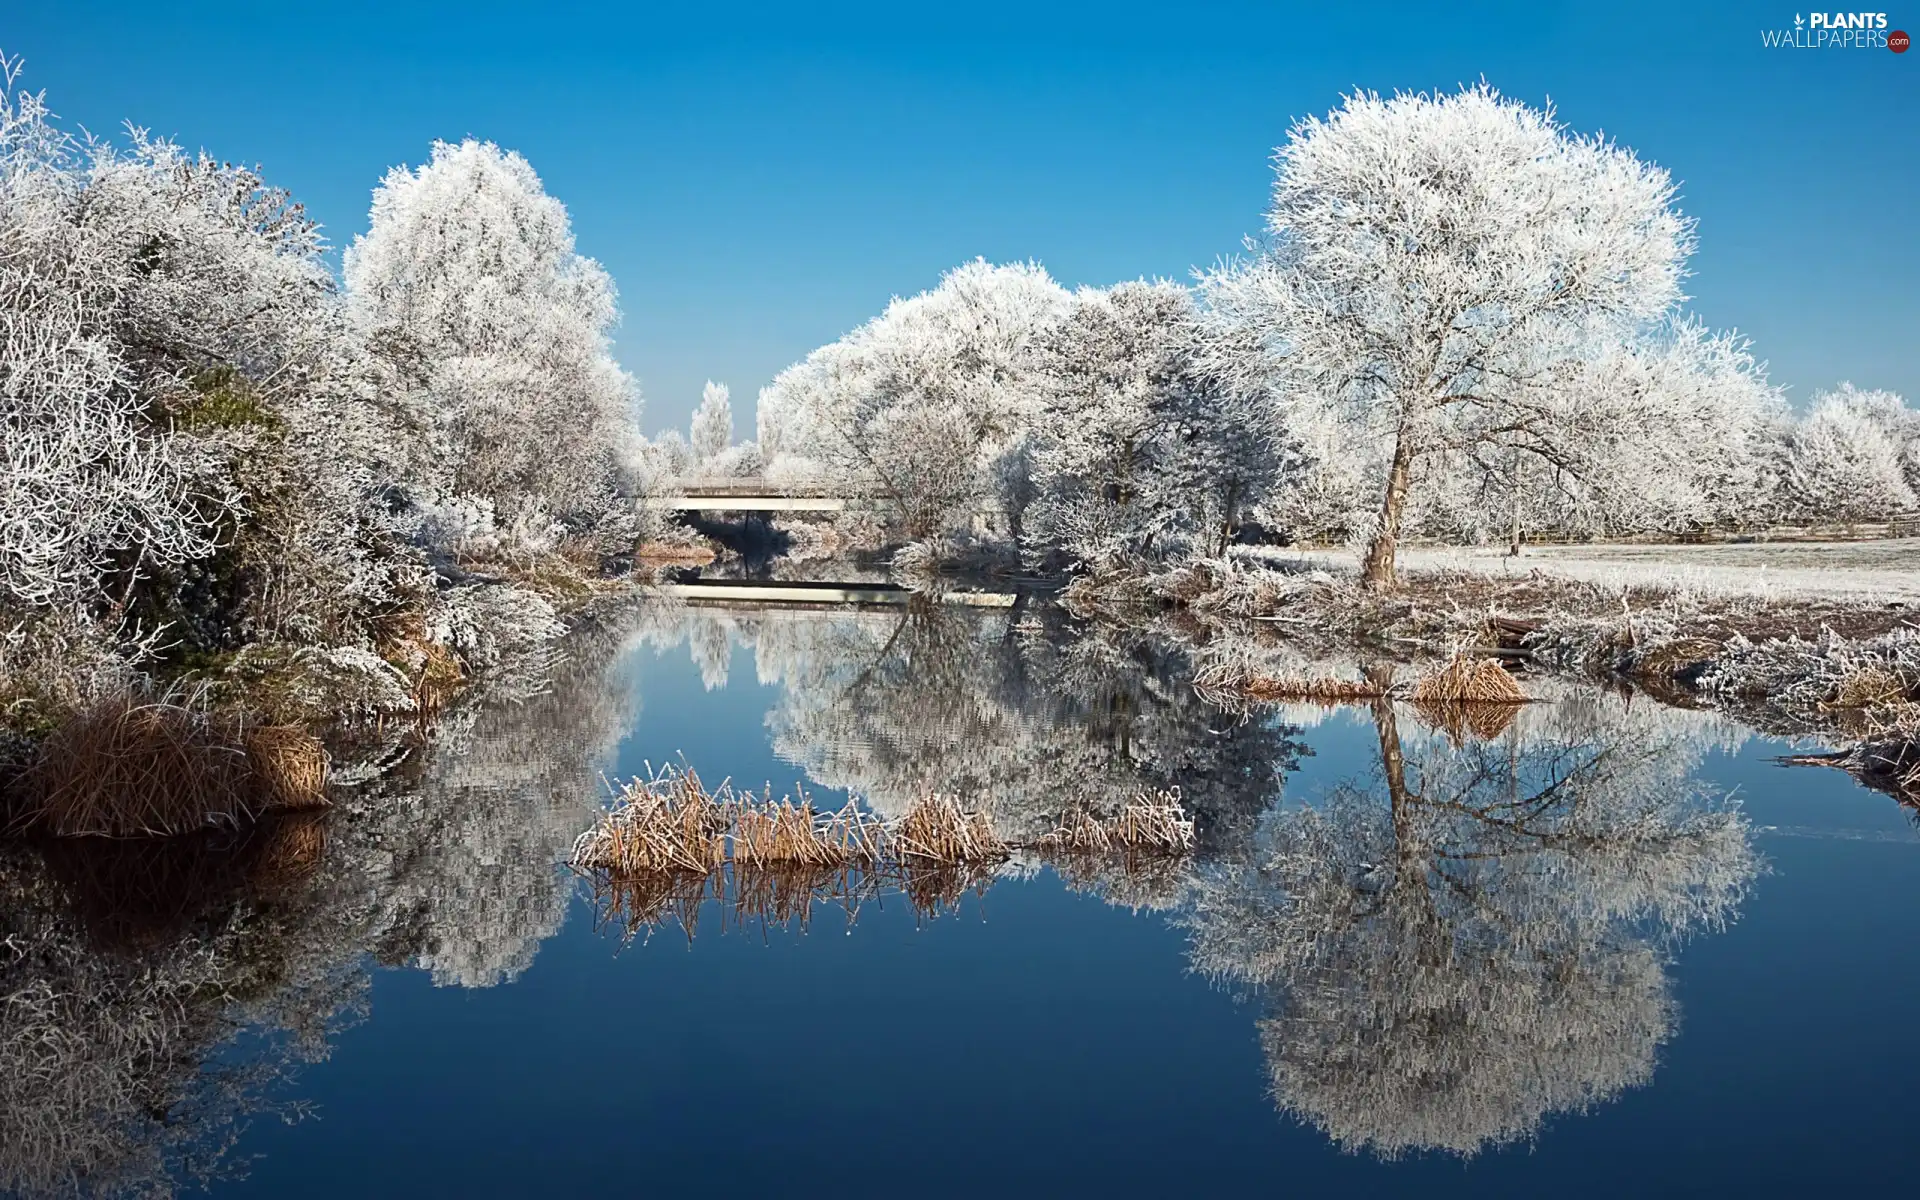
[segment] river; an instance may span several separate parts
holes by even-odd
[[[743,1195],[1800,1195],[1900,1188],[1920,1166],[1908,1115],[1920,1101],[1920,1051],[1904,1025],[1920,985],[1909,922],[1920,887],[1920,842],[1909,812],[1837,772],[1773,762],[1787,745],[1713,714],[1542,677],[1520,710],[1458,715],[1392,701],[1225,712],[1190,687],[1193,648],[1140,631],[1078,629],[1057,613],[656,607],[610,619],[572,646],[550,680],[503,686],[392,769],[393,747],[368,747],[322,830],[210,851],[214,862],[128,892],[123,867],[16,849],[6,861],[15,1060],[59,1064],[59,1081],[7,1083],[0,1184],[28,1194],[190,1184],[204,1172],[216,1195],[678,1194],[705,1188]],[[852,913],[821,895],[802,924],[709,898],[698,912],[635,927],[560,861],[606,792],[650,763],[683,762],[706,779],[859,799],[884,817],[932,789],[984,803],[1011,838],[1045,827],[1067,805],[1177,787],[1199,826],[1191,859],[1062,872],[1016,859],[989,881],[935,896],[869,896]],[[154,1029],[143,1043],[122,1032],[136,1019]]]

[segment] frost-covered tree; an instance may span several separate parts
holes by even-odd
[[[60,604],[83,611],[105,631],[130,623],[167,627],[174,644],[226,650],[250,639],[355,640],[381,611],[402,604],[423,585],[417,568],[398,547],[382,491],[404,471],[409,449],[404,415],[363,368],[364,354],[340,319],[317,227],[287,195],[255,174],[131,129],[124,145],[73,142],[54,126],[40,97],[14,93],[10,83],[0,106],[0,392],[6,408],[5,471],[0,476],[0,593],[17,605]]]
[[[1084,563],[1099,564],[1187,550],[1218,552],[1238,514],[1262,501],[1279,467],[1277,422],[1261,395],[1234,391],[1196,363],[1192,294],[1174,284],[1139,282],[1077,292],[1061,320],[1037,333],[1032,344],[1031,383],[1037,397],[1032,436],[1033,502],[1021,530],[1029,555],[1037,558],[1059,549]]]
[[[435,143],[427,165],[392,169],[375,192],[369,230],[346,251],[344,269],[351,313],[368,340],[384,354],[433,419],[438,460],[422,486],[430,499],[465,493],[489,498],[508,524],[531,527],[535,518],[551,516],[578,528],[614,512],[615,470],[628,452],[634,385],[610,354],[609,332],[618,318],[613,285],[599,264],[576,253],[566,210],[545,189],[524,157],[471,139],[459,144]]]
[[[1611,340],[1594,348],[1572,372],[1565,386],[1540,389],[1532,403],[1564,434],[1549,446],[1524,435],[1491,434],[1437,451],[1420,464],[1425,477],[1410,508],[1411,524],[1440,537],[1471,540],[1506,539],[1515,554],[1527,529],[1579,534],[1671,531],[1720,523],[1750,523],[1773,515],[1779,472],[1777,440],[1786,405],[1737,334],[1711,332],[1695,320],[1682,318],[1630,339]]]
[[[702,400],[691,419],[689,443],[698,462],[705,464],[722,454],[732,442],[733,424],[729,390],[725,384],[708,381],[703,390]]]
[[[765,468],[765,460],[757,444],[753,442],[741,442],[728,446],[721,452],[705,462],[703,473],[716,478],[751,478],[763,475]]]
[[[1354,93],[1329,117],[1298,122],[1279,152],[1266,246],[1254,260],[1214,271],[1202,281],[1221,357],[1244,375],[1276,386],[1289,406],[1320,411],[1346,432],[1345,446],[1383,448],[1367,462],[1378,499],[1363,570],[1369,586],[1388,586],[1423,457],[1491,445],[1551,463],[1580,441],[1586,430],[1567,426],[1567,384],[1599,346],[1665,314],[1677,300],[1693,225],[1673,209],[1674,188],[1668,174],[1601,138],[1573,135],[1553,118],[1481,85],[1451,95]]]
[[[892,302],[884,314],[790,368],[771,384],[772,411],[780,414],[779,451],[817,462],[823,475],[851,491],[877,491],[891,502],[894,517],[909,536],[926,537],[959,522],[985,501],[1018,501],[1019,473],[1005,468],[1017,456],[1031,422],[1032,396],[1025,384],[1027,345],[1036,332],[1055,320],[1068,294],[1035,264],[994,265],[978,260],[949,272],[934,290]]]
[[[1787,457],[1787,485],[1797,509],[1806,516],[1844,520],[1873,520],[1917,505],[1914,448],[1920,441],[1920,423],[1897,394],[1881,391],[1860,391],[1845,383],[1837,390],[1816,395],[1811,410],[1793,431]]]
[[[653,471],[663,478],[670,479],[688,474],[694,467],[696,459],[692,448],[678,430],[667,430],[649,441],[640,452],[649,462]]]

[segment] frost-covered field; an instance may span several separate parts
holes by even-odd
[[[1500,546],[1470,547],[1403,546],[1399,552],[1401,567],[1413,570],[1464,570],[1495,577],[1523,577],[1533,572],[1598,583],[1657,587],[1692,593],[1750,595],[1775,598],[1814,597],[1920,603],[1920,537],[1866,542],[1532,546],[1521,559],[1510,558]],[[1307,551],[1301,556],[1357,568],[1357,557],[1347,550]]]

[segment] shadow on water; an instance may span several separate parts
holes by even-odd
[[[1008,841],[1031,841],[1072,811],[1109,812],[1132,797],[1177,787],[1199,831],[1194,854],[1171,862],[1057,865],[1067,884],[1136,910],[1161,910],[1185,935],[1193,969],[1252,998],[1276,1103],[1341,1146],[1389,1158],[1420,1149],[1464,1155],[1533,1137],[1549,1113],[1585,1110],[1649,1080],[1676,1013],[1665,968],[1674,944],[1730,920],[1760,867],[1743,817],[1695,778],[1703,756],[1745,738],[1722,718],[1533,681],[1547,701],[1487,714],[1378,699],[1362,706],[1372,768],[1296,799],[1287,788],[1333,708],[1276,705],[1236,714],[1205,702],[1191,684],[1204,647],[1142,630],[1083,630],[1046,606],[985,612],[919,604],[861,611],[695,608],[662,602],[583,624],[559,663],[534,664],[448,716],[424,747],[367,747],[366,762],[402,763],[384,772],[343,763],[344,788],[330,813],[203,839],[8,847],[0,869],[0,1187],[31,1195],[157,1190],[220,1172],[250,1114],[284,1110],[292,1071],[325,1053],[334,1030],[361,1017],[374,963],[422,969],[440,986],[484,987],[513,981],[562,923],[575,880],[557,867],[593,819],[613,750],[635,721],[623,655],[638,644],[687,647],[709,686],[725,685],[736,644],[752,648],[760,681],[780,685],[765,720],[775,751],[818,788],[850,792],[885,819],[933,792],[967,797]],[[704,879],[596,880],[601,923],[627,938],[673,924],[681,933],[805,929],[824,912],[852,920],[874,882],[841,870],[798,877],[766,871],[719,894]],[[1000,868],[913,880],[909,900],[925,918],[1038,865],[1015,858]]]
[[[679,520],[701,536],[721,546],[730,556],[730,573],[742,578],[769,578],[775,563],[788,555],[792,539],[764,514],[748,513],[717,517],[698,511],[679,514]]]

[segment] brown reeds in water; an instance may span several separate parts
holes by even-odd
[[[625,875],[689,872],[704,876],[722,865],[725,853],[725,836],[730,824],[731,793],[724,782],[716,793],[709,793],[694,772],[669,769],[623,785],[613,807],[575,843],[570,860],[578,867],[606,870]]]
[[[1413,688],[1411,697],[1414,701],[1465,704],[1496,704],[1507,705],[1528,703],[1530,699],[1510,673],[1497,660],[1457,654],[1444,665],[1422,677]]]
[[[237,825],[273,811],[325,808],[326,756],[318,742],[298,727],[249,725],[193,704],[128,696],[100,702],[61,725],[40,746],[34,761],[15,783],[14,832],[32,831],[59,836],[147,837],[180,834],[215,825]]]
[[[1054,829],[1030,843],[1011,843],[998,834],[989,813],[965,807],[957,797],[931,793],[895,822],[887,822],[851,801],[835,812],[821,813],[807,797],[775,799],[733,792],[727,783],[710,792],[691,770],[671,768],[625,784],[604,816],[575,842],[569,861],[578,868],[626,873],[685,871],[706,874],[725,866],[757,870],[881,869],[910,861],[953,865],[1002,863],[1017,849],[1031,849],[1043,854],[1185,853],[1193,844],[1194,826],[1176,789],[1138,796],[1107,817],[1079,807],[1063,815]]]
[[[1109,817],[1076,808],[1034,843],[1010,843],[996,831],[991,816],[948,795],[928,795],[896,821],[887,822],[852,801],[834,812],[818,812],[805,794],[777,800],[721,785],[710,792],[689,769],[670,767],[624,786],[599,822],[576,841],[570,862],[593,878],[603,922],[621,926],[629,937],[673,920],[691,937],[704,900],[721,900],[721,924],[807,927],[817,907],[831,905],[853,922],[861,905],[892,893],[903,894],[917,914],[931,918],[986,890],[1016,849],[1026,849],[1059,867],[1076,886],[1096,886],[1111,894],[1157,895],[1178,882],[1177,862],[1193,847],[1194,829],[1176,790],[1138,796]]]
[[[964,809],[956,797],[934,794],[919,801],[891,829],[893,848],[898,857],[954,865],[998,862],[1010,857],[1011,848],[995,831],[990,817],[986,813]]]
[[[784,868],[820,869],[877,863],[883,853],[884,823],[852,802],[832,814],[817,814],[804,793],[797,802],[789,800],[754,802],[751,796],[740,797],[732,807],[731,856],[736,866],[773,869]]]

